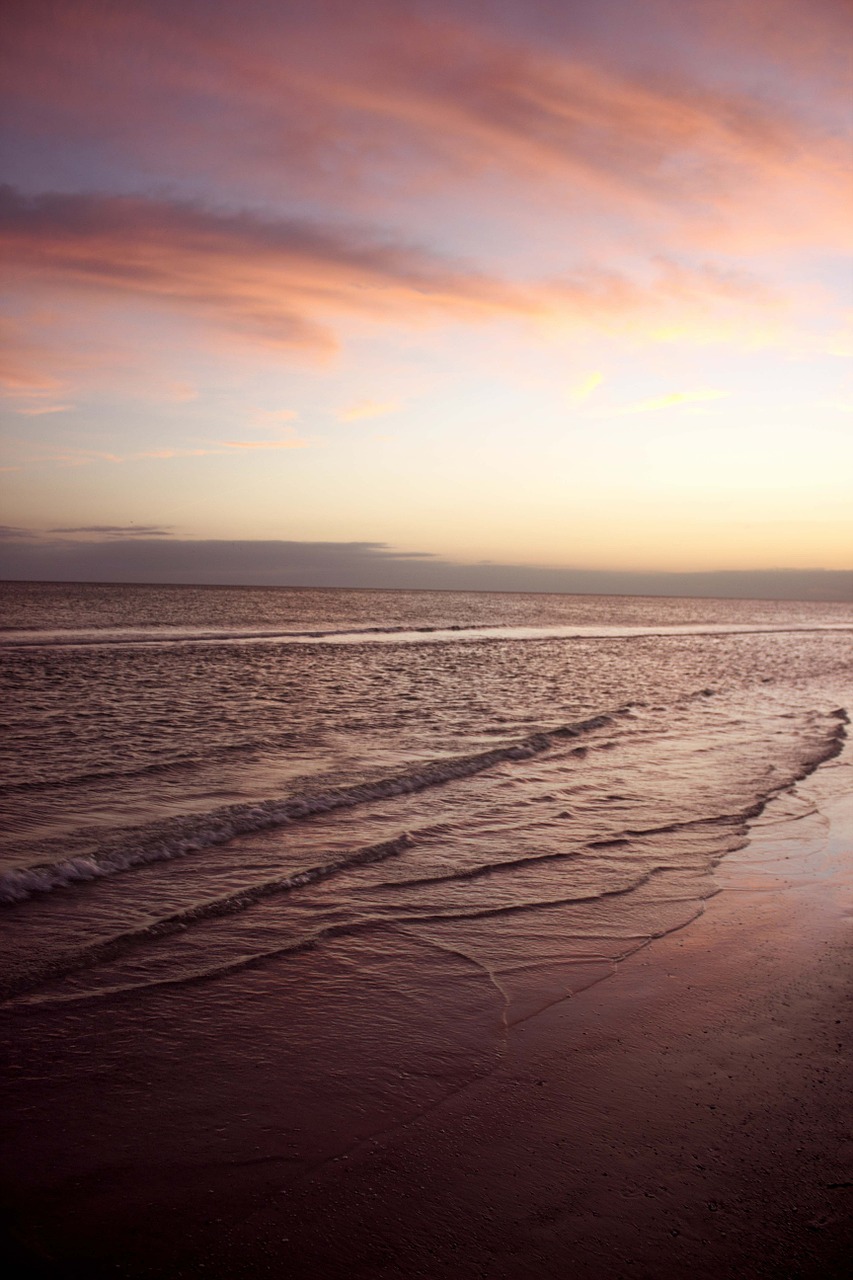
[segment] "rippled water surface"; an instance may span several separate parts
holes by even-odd
[[[288,961],[319,947],[381,936],[465,958],[497,984],[509,1021],[600,974],[644,939],[685,923],[713,889],[713,868],[767,801],[837,752],[847,719],[839,690],[850,689],[852,618],[847,605],[419,592],[326,591],[5,584],[0,654],[4,691],[2,872],[4,989],[14,1002],[87,1001],[114,993],[184,985]]]

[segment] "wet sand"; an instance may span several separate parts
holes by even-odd
[[[523,1277],[730,1277],[825,1278],[845,1275],[853,1246],[850,929],[853,913],[853,751],[846,751],[798,787],[798,809],[784,799],[769,806],[744,850],[725,859],[715,874],[721,889],[694,923],[651,944],[620,965],[614,976],[512,1029],[501,1065],[412,1122],[390,1129],[296,1176],[271,1162],[262,1174],[246,1165],[212,1181],[200,1172],[167,1213],[171,1187],[156,1163],[93,1193],[72,1179],[53,1187],[54,1219],[40,1238],[36,1186],[16,1202],[19,1275],[68,1276],[359,1277],[519,1280]]]

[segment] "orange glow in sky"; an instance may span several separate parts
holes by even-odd
[[[853,84],[849,16],[840,0],[716,0],[429,2],[227,4],[222,0],[11,0],[3,49],[4,186],[0,190],[5,289],[0,310],[5,574],[44,575],[69,544],[156,529],[159,544],[204,541],[377,544],[451,564],[613,571],[850,570],[853,558],[851,242]]]

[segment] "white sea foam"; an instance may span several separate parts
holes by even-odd
[[[292,630],[246,628],[194,629],[167,627],[140,630],[124,628],[32,630],[12,629],[0,632],[0,648],[31,648],[177,646],[264,643],[307,645],[321,644],[346,645],[391,643],[395,644],[494,640],[509,641],[533,641],[547,639],[631,639],[643,637],[785,634],[814,634],[853,631],[849,623],[826,622],[819,624],[682,624],[647,626],[597,625],[493,626],[488,624],[451,626],[335,628]]]
[[[8,870],[0,878],[0,903],[12,904],[38,894],[122,872],[137,866],[173,859],[224,843],[236,837],[276,827],[311,816],[416,792],[450,781],[471,776],[505,762],[522,760],[549,750],[555,742],[592,733],[613,723],[615,717],[627,714],[628,707],[530,736],[483,752],[425,761],[407,772],[354,785],[248,804],[227,806],[204,814],[177,818],[128,832],[123,840],[84,857],[77,857]]]

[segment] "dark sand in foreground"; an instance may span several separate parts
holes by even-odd
[[[92,1205],[70,1186],[74,1225],[51,1229],[48,1244],[35,1240],[37,1187],[17,1202],[21,1276],[346,1277],[519,1280],[523,1277],[841,1277],[853,1252],[853,1164],[849,942],[853,905],[853,751],[848,747],[797,789],[817,810],[797,819],[786,818],[784,802],[769,806],[747,849],[726,859],[716,871],[720,892],[697,921],[639,951],[609,979],[515,1028],[499,1069],[415,1120],[277,1187],[250,1185],[247,1169],[210,1189],[200,1174],[196,1197],[183,1195],[180,1215],[158,1219],[111,1216],[109,1196]]]

